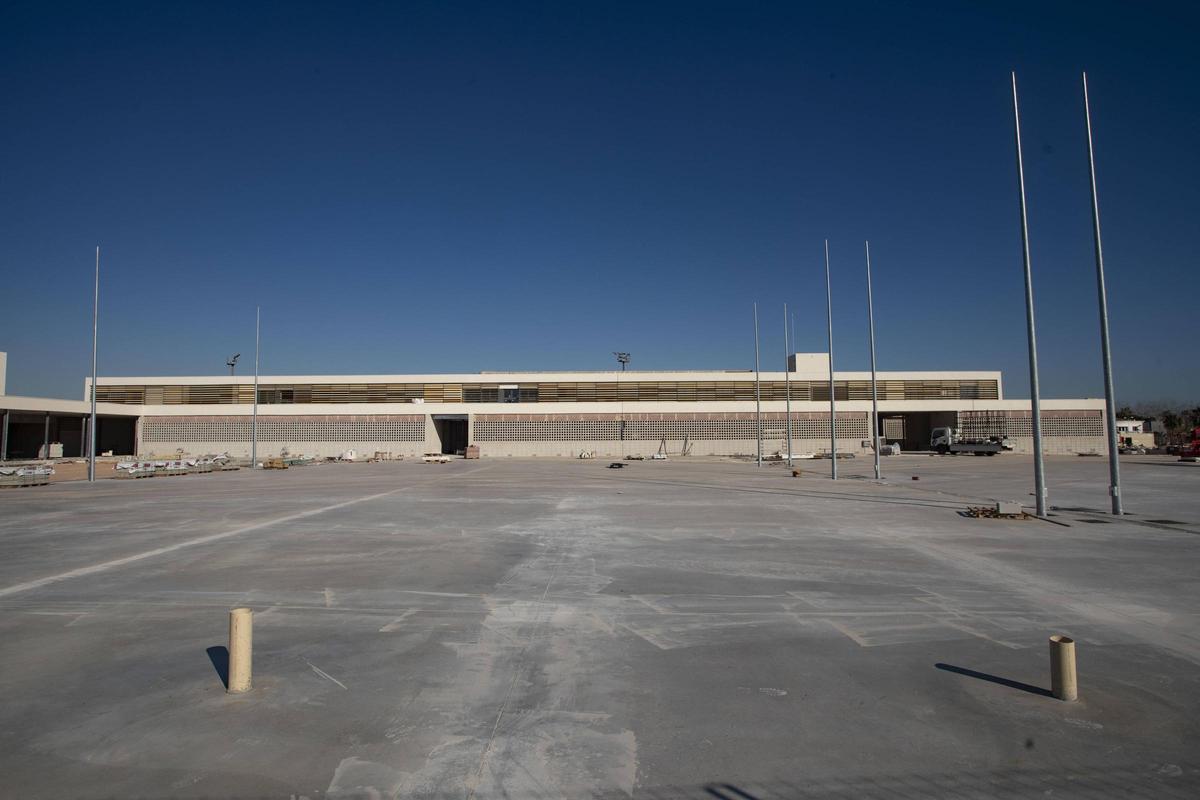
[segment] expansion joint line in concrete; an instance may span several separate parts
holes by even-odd
[[[227,531],[203,536],[123,557],[14,585],[0,588],[0,597],[5,597],[41,588],[48,585],[103,572],[184,549],[214,542],[281,524],[307,518],[339,509],[393,495],[425,484],[421,482],[407,485],[403,487],[318,508],[283,516]],[[454,473],[454,478],[487,468],[480,467],[473,470]]]

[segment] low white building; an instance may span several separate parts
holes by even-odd
[[[260,376],[256,425],[260,457],[281,452],[326,456],[352,449],[365,454],[383,450],[398,455],[461,451],[467,444],[478,445],[481,456],[573,456],[584,450],[611,457],[662,451],[670,454],[729,455],[756,453],[760,408],[765,454],[787,449],[786,399],[790,388],[793,453],[817,453],[829,450],[829,365],[826,354],[798,354],[790,359],[790,372],[762,372],[757,387],[753,371],[623,371],[334,376]],[[98,402],[137,413],[135,448],[141,456],[229,451],[233,456],[249,454],[255,396],[252,376],[100,378],[97,387]],[[878,373],[880,435],[908,450],[926,450],[934,427],[958,427],[967,437],[1008,436],[1019,453],[1032,448],[1030,401],[1004,399],[999,371]],[[1042,400],[1042,423],[1046,453],[1104,452],[1103,399]],[[870,447],[871,380],[869,372],[837,372],[834,377],[839,451],[860,452]]]
[[[1141,447],[1150,448],[1155,446],[1155,438],[1148,421],[1137,420],[1117,419],[1116,424],[1117,433],[1119,442],[1124,446]]]

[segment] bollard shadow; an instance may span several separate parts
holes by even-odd
[[[213,646],[206,649],[208,656],[224,687],[228,690],[229,678],[229,652],[227,646]]]
[[[717,800],[758,800],[758,797],[730,784],[724,783],[722,784],[709,784],[704,787],[704,791],[713,798]]]
[[[994,683],[1045,697],[1053,697],[1052,692],[1047,689],[1001,677],[965,668],[943,663],[936,663],[935,667],[941,670]]]

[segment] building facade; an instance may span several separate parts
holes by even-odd
[[[481,456],[574,456],[585,450],[607,458],[635,454],[754,455],[761,418],[764,454],[787,451],[786,400],[791,397],[792,450],[797,455],[829,451],[829,378],[825,354],[799,354],[791,359],[788,372],[763,372],[757,384],[753,371],[577,372],[525,372],[428,375],[259,377],[256,438],[260,457],[284,452],[329,457],[351,449],[368,456],[377,451],[407,456],[459,452],[469,444],[479,446]],[[99,378],[96,399],[108,407],[128,408],[138,414],[134,449],[141,456],[227,452],[238,457],[250,453],[255,395],[253,377],[211,377]],[[879,372],[879,434],[907,450],[928,450],[931,429],[944,426],[961,428],[966,436],[1008,435],[1018,452],[1032,451],[1030,401],[1004,399],[1000,372]],[[1043,429],[1047,453],[1104,452],[1104,400],[1042,400]],[[838,449],[844,452],[870,451],[871,374],[841,371],[834,376]]]

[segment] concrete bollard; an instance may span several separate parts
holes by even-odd
[[[1078,697],[1076,669],[1075,646],[1074,640],[1064,635],[1052,635],[1049,640],[1051,667],[1051,685],[1053,697],[1065,701],[1075,701]]]
[[[252,673],[252,611],[248,608],[238,608],[230,611],[230,619],[228,654],[228,693],[240,693],[248,691],[251,687]]]

